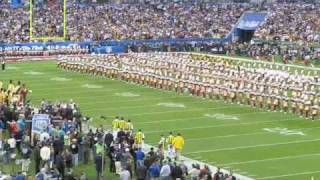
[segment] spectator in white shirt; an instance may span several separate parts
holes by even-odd
[[[14,137],[14,135],[12,135],[12,137],[8,139],[8,143],[10,147],[10,151],[13,153],[16,147],[16,141]]]
[[[48,162],[50,158],[51,152],[50,148],[46,145],[44,145],[40,150],[40,156],[42,161],[41,162],[42,167],[44,167]]]
[[[49,140],[50,139],[50,135],[45,131],[43,131],[40,135],[40,142],[45,142]]]
[[[163,163],[163,165],[160,171],[160,174],[161,180],[168,180],[170,179],[171,171],[170,165],[168,164],[166,160],[164,160]]]

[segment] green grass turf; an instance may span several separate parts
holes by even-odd
[[[34,62],[32,63],[24,63],[8,64],[9,69],[4,72],[0,71],[0,79],[6,83],[10,79],[23,81],[33,92],[29,94],[32,104],[38,105],[42,98],[59,101],[72,99],[80,105],[83,113],[94,118],[93,125],[110,125],[112,117],[119,115],[131,119],[136,129],[140,128],[145,132],[147,144],[156,144],[161,134],[167,135],[169,131],[182,133],[186,140],[186,145],[182,152],[185,156],[217,166],[233,170],[238,173],[257,179],[306,180],[313,176],[320,179],[320,170],[318,165],[320,161],[320,122],[302,119],[292,114],[277,113],[234,104],[188,96],[127,83],[121,81],[64,71],[56,67],[56,62]],[[278,127],[302,131],[306,136],[294,135],[282,135],[278,133],[267,132],[262,128],[275,128]],[[80,166],[75,172],[86,171],[91,178],[95,177],[93,164],[89,166]],[[203,116],[206,114],[222,114],[240,118],[237,120],[232,120]],[[159,106],[158,103],[176,103],[183,104],[185,108],[176,108]],[[128,92],[139,95],[135,97],[126,97],[115,94]],[[62,81],[50,80],[57,77],[70,79],[70,81]],[[87,84],[99,87],[94,89],[81,87]],[[99,119],[101,115],[109,116],[106,121]],[[117,179],[116,177],[106,173],[110,179]],[[37,74],[33,72],[39,72],[44,74]],[[7,165],[6,169],[11,168]]]

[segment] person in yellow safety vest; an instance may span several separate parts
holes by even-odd
[[[0,92],[0,104],[4,103],[5,99],[5,93],[3,89],[1,87]]]
[[[139,129],[137,133],[136,133],[134,138],[136,146],[138,146],[135,148],[143,148],[144,141],[145,137],[144,132],[143,134],[141,129]]]
[[[173,139],[173,146],[175,150],[176,154],[176,160],[179,160],[180,155],[182,148],[183,150],[184,144],[184,139],[180,133],[176,134],[178,135]]]
[[[168,146],[172,145],[174,137],[173,133],[171,131],[166,139],[167,147],[170,147]]]
[[[21,83],[22,82],[18,81],[16,86],[14,88],[13,93],[18,93],[21,87]]]
[[[133,124],[132,126],[131,120],[127,120],[127,123],[126,121],[124,129],[127,133],[128,131],[131,135],[133,128]]]
[[[12,80],[10,80],[8,86],[7,91],[14,92],[15,87]]]
[[[126,122],[122,116],[119,121],[119,128],[123,130],[125,128],[126,124]]]
[[[115,118],[112,122],[112,127],[114,132],[118,130],[119,126],[119,119],[120,118],[116,117]]]

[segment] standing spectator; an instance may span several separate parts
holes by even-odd
[[[44,142],[47,143],[47,142],[50,138],[50,136],[48,132],[44,131],[42,131],[40,135],[40,142]]]
[[[161,180],[170,180],[171,171],[171,167],[170,166],[166,160],[164,160],[163,165],[160,172],[160,176]]]
[[[58,169],[60,176],[61,174],[62,179],[64,179],[65,173],[65,161],[64,157],[62,153],[62,151],[60,151],[56,156],[55,160],[55,164],[57,168],[57,171]]]
[[[155,180],[159,179],[160,173],[160,165],[158,160],[154,162],[149,168],[149,175],[151,179],[151,180]]]
[[[199,176],[200,172],[200,168],[198,164],[192,164],[192,168],[189,172],[191,179],[192,180],[197,180]]]
[[[8,143],[10,147],[10,153],[15,153],[16,143],[16,139],[13,137],[16,135],[12,134],[11,136],[12,137],[8,139]]]
[[[145,155],[141,148],[137,148],[139,149],[135,152],[136,166],[137,167],[138,167],[143,164],[145,156]]]
[[[180,166],[175,163],[177,162],[174,162],[174,168],[172,173],[172,177],[175,179],[182,179],[183,177],[183,172]]]
[[[223,180],[224,178],[224,176],[222,172],[220,172],[220,168],[218,167],[216,172],[213,177],[213,180]]]
[[[22,154],[22,172],[27,172],[29,171],[30,157],[32,153],[32,151],[30,147],[27,143],[23,143],[21,152]]]
[[[103,162],[103,158],[101,153],[100,153],[96,155],[95,159],[96,175],[96,179],[99,180],[101,179],[103,175],[102,174]]]
[[[123,168],[123,169],[120,174],[120,180],[131,180],[131,176],[129,170],[127,168]]]
[[[145,180],[147,176],[147,168],[144,164],[143,162],[142,165],[141,163],[138,167],[137,165],[136,171],[136,175],[138,180]]]
[[[76,139],[73,139],[71,144],[70,147],[70,151],[72,154],[72,162],[73,166],[76,166],[74,167],[78,166],[79,156],[78,158],[79,153],[78,155],[79,151],[79,146]]]
[[[83,147],[84,148],[83,153],[84,164],[88,164],[89,159],[90,155],[90,149],[91,143],[90,138],[89,136],[85,136]]]
[[[73,166],[72,161],[72,155],[69,151],[67,148],[64,155],[65,155],[65,161],[66,167],[68,172],[71,171]]]
[[[11,156],[10,150],[10,146],[8,142],[8,140],[6,141],[4,141],[3,149],[4,153],[4,163],[9,163],[10,159],[10,154]]]
[[[33,151],[33,156],[35,164],[35,172],[39,172],[40,170],[40,165],[41,159],[40,152],[40,148],[39,144],[36,144],[36,145]]]
[[[112,142],[113,142],[113,138],[114,138],[111,132],[109,130],[105,136],[105,140],[104,138],[105,144],[107,147],[109,149]]]
[[[41,165],[43,167],[49,166],[49,164],[48,164],[50,159],[51,153],[50,147],[46,144],[45,143],[41,149],[40,149]]]
[[[1,118],[0,121],[0,140],[3,136],[2,135],[5,128],[5,124]]]

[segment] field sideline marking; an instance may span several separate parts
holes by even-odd
[[[258,160],[245,161],[239,162],[228,163],[224,164],[220,164],[220,166],[229,166],[243,164],[256,163],[270,161],[274,161],[288,159],[294,159],[298,158],[297,159],[306,157],[319,156],[320,156],[320,153],[316,153],[312,154],[297,155],[293,156],[286,156],[275,158],[270,158]]]
[[[306,140],[301,140],[285,142],[277,143],[263,144],[248,146],[243,146],[227,148],[214,149],[210,150],[206,150],[190,152],[184,153],[186,155],[190,154],[194,154],[210,152],[225,151],[229,151],[243,149],[255,148],[262,147],[276,146],[280,145],[295,144],[303,143],[308,142],[313,142],[320,141],[320,139],[310,139]]]
[[[306,175],[311,174],[320,173],[320,171],[310,171],[306,172],[296,173],[288,174],[273,176],[269,176],[258,178],[254,178],[257,180],[272,179],[277,179],[283,177],[289,177],[293,176]]]
[[[185,130],[202,129],[208,128],[225,127],[231,126],[248,125],[256,124],[267,123],[279,122],[295,120],[299,120],[300,119],[289,118],[288,119],[278,120],[259,121],[243,123],[239,123],[225,124],[218,125],[212,126],[201,126],[188,128],[172,129],[170,130],[172,131],[180,131]],[[170,131],[168,130],[159,130],[157,131],[148,131],[144,133],[146,134],[150,134],[154,133],[165,132]]]

